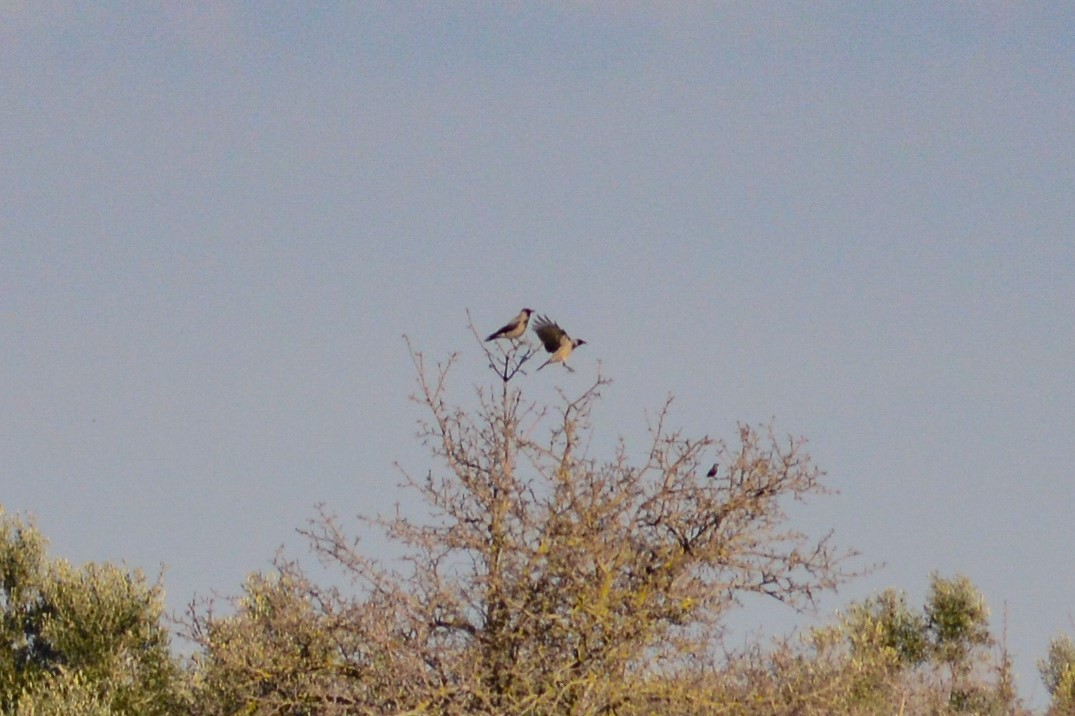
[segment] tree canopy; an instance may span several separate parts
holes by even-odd
[[[206,648],[205,679],[241,690],[234,702],[260,699],[283,706],[301,701],[327,711],[357,709],[373,713],[651,713],[688,697],[681,680],[717,669],[722,618],[745,594],[760,594],[802,610],[852,575],[845,565],[850,552],[837,550],[828,534],[810,537],[790,526],[784,504],[827,492],[800,439],[778,436],[772,428],[742,425],[732,445],[705,435],[695,438],[670,428],[670,404],[664,405],[651,425],[643,460],[635,462],[623,441],[605,460],[588,455],[592,409],[610,382],[600,374],[574,396],[561,393],[557,405],[542,405],[528,400],[520,383],[530,351],[515,344],[505,349],[483,347],[496,379],[476,389],[476,410],[466,410],[450,401],[448,385],[454,361],[431,367],[421,353],[412,351],[419,386],[414,398],[426,412],[418,433],[435,461],[423,475],[403,474],[405,484],[430,510],[427,518],[396,515],[361,518],[403,546],[403,562],[389,566],[366,554],[336,516],[325,510],[303,531],[322,560],[341,569],[356,589],[315,588],[295,562],[280,563],[277,578],[251,582],[233,618],[199,620],[194,634]],[[288,679],[265,678],[281,662],[307,674],[300,698],[287,687]],[[267,664],[231,659],[231,643],[252,643],[265,650]],[[276,644],[273,635],[283,632],[294,638]]]
[[[163,622],[162,592],[158,584],[149,584],[140,572],[129,572],[110,564],[87,564],[77,570],[65,562],[47,558],[45,540],[33,524],[0,511],[0,711],[16,714],[170,714],[176,703],[178,668],[169,652],[169,632]]]
[[[434,365],[412,348],[417,387],[413,399],[422,411],[417,438],[430,450],[428,469],[399,473],[416,509],[346,519],[324,505],[300,532],[336,579],[315,579],[298,560],[279,554],[271,571],[251,574],[234,601],[193,603],[180,631],[196,648],[187,658],[171,654],[160,585],[115,565],[90,563],[78,568],[47,557],[45,540],[30,521],[0,513],[0,710],[21,716],[131,714],[235,715],[432,714],[580,715],[686,714],[1023,714],[1007,654],[992,634],[985,600],[967,577],[932,575],[926,600],[916,609],[894,588],[849,606],[834,623],[773,642],[730,649],[722,641],[726,616],[752,594],[802,611],[857,574],[853,551],[836,548],[831,533],[807,534],[792,525],[788,505],[827,495],[823,473],[810,459],[803,440],[778,433],[772,426],[741,425],[730,441],[674,429],[671,400],[658,409],[643,444],[620,439],[606,456],[594,455],[593,413],[610,381],[599,373],[572,394],[560,389],[548,405],[528,398],[528,362],[535,352],[523,342],[487,346],[475,335],[492,372],[467,400],[452,398],[451,381],[459,356]],[[1071,713],[1075,650],[1065,636],[1054,641],[1039,667],[1053,700],[1050,714]],[[399,548],[395,560],[369,552],[362,538],[378,530]]]

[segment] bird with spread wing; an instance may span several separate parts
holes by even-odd
[[[561,363],[567,370],[574,372],[565,362],[575,348],[585,344],[586,340],[578,339],[572,339],[561,327],[546,316],[538,316],[534,323],[534,330],[540,339],[546,351],[553,355],[536,370],[540,370],[551,363]]]

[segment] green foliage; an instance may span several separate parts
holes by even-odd
[[[1051,640],[1046,658],[1038,661],[1038,668],[1045,686],[1052,698],[1049,714],[1068,714],[1075,713],[1075,642],[1067,635],[1062,635]]]
[[[21,693],[14,716],[112,716],[117,712],[112,709],[107,696],[102,694],[98,685],[88,680],[83,674],[76,672],[72,675],[66,672],[55,675],[49,675],[39,681],[30,689]]]
[[[988,649],[995,645],[988,623],[989,611],[981,594],[969,579],[963,576],[945,578],[935,573],[930,578],[930,588],[920,613],[910,609],[903,594],[892,589],[850,608],[842,626],[853,659],[863,664],[888,666],[874,673],[883,675],[874,685],[873,693],[884,693],[889,704],[896,700],[912,713],[1010,714],[1019,712],[1009,657],[1003,650],[995,657]]]
[[[46,556],[46,542],[34,526],[0,511],[0,693],[0,706],[6,714],[97,713],[101,708],[115,714],[165,714],[174,712],[177,702],[175,689],[178,671],[168,652],[168,632],[161,626],[162,594],[158,585],[150,585],[140,572],[129,573],[110,564],[87,564],[79,570],[62,561],[50,561]]]
[[[938,659],[952,668],[954,673],[964,670],[970,666],[968,660],[976,648],[989,646],[993,643],[988,627],[989,611],[981,594],[968,578],[961,576],[946,580],[935,573],[931,577],[925,610],[932,646]]]
[[[948,579],[933,575],[925,604],[919,608],[910,607],[904,594],[892,589],[850,606],[837,624],[813,630],[799,641],[781,641],[768,650],[755,647],[730,658],[726,666],[710,678],[710,686],[719,692],[713,700],[724,705],[721,712],[743,716],[817,715],[890,716],[894,714],[941,716],[964,714],[1016,716],[1025,713],[1015,695],[1009,660],[1004,652],[994,655],[984,648],[993,643],[988,628],[985,606],[973,585],[963,577]],[[948,625],[941,630],[929,615],[943,613]]]
[[[928,657],[929,641],[926,617],[911,610],[907,603],[905,594],[894,589],[887,589],[879,595],[859,604],[852,605],[844,622],[854,654],[862,656],[880,650],[887,650],[900,665],[911,667],[921,664]]]
[[[233,615],[201,621],[193,637],[206,647],[194,660],[193,714],[292,713],[347,713],[358,702],[345,694],[351,690],[362,690],[362,682],[346,671],[337,640],[349,638],[333,626],[310,597],[310,585],[281,564],[281,572],[272,576],[256,574],[248,578]]]
[[[0,710],[7,711],[15,701],[15,697],[24,685],[22,674],[33,661],[36,648],[35,617],[37,606],[41,601],[40,587],[44,581],[45,561],[45,541],[36,531],[16,518],[8,518],[0,509],[0,615]]]

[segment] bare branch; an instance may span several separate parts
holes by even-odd
[[[415,476],[400,469],[404,486],[422,498],[430,514],[421,520],[399,514],[358,518],[366,527],[378,529],[403,549],[403,556],[389,565],[367,556],[335,517],[323,508],[302,532],[322,562],[339,568],[351,581],[350,591],[317,589],[292,564],[280,566],[289,603],[301,605],[324,633],[333,652],[316,704],[335,703],[368,713],[652,713],[654,676],[689,668],[717,645],[724,616],[747,594],[761,594],[800,610],[812,607],[819,596],[854,575],[843,567],[851,553],[836,550],[828,534],[812,538],[790,527],[784,505],[827,492],[800,439],[777,438],[773,427],[740,425],[737,445],[670,429],[671,396],[650,421],[644,463],[633,464],[624,440],[606,462],[588,456],[592,411],[609,381],[600,373],[576,395],[562,391],[550,406],[527,401],[519,384],[533,351],[526,343],[483,342],[468,314],[469,329],[496,377],[492,385],[476,387],[477,407],[467,411],[447,400],[448,377],[458,355],[432,367],[405,338],[418,380],[413,399],[426,410],[416,435],[434,457],[429,469]],[[706,475],[715,462],[722,469]]]

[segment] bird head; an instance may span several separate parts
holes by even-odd
[[[523,310],[522,308],[522,313],[526,315],[526,317],[530,318],[529,317],[533,312],[533,310],[529,308],[524,308]]]

